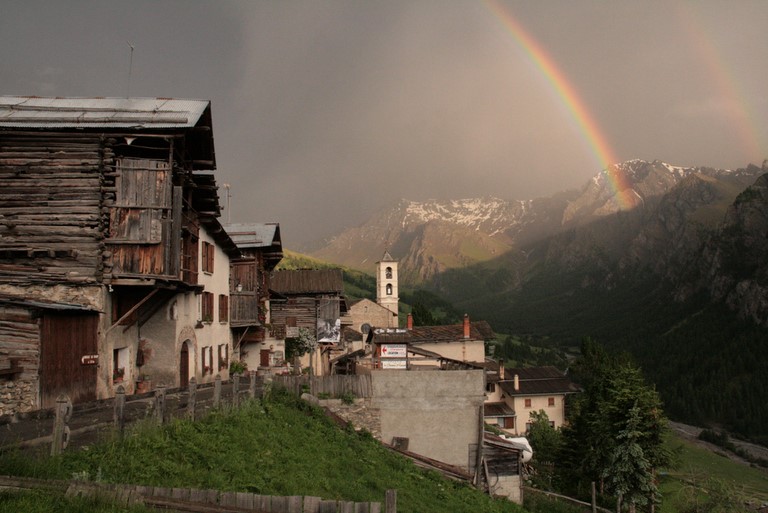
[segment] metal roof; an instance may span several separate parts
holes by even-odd
[[[132,128],[185,128],[194,127],[210,106],[210,101],[206,100],[175,99],[169,98],[73,98],[51,97],[0,96],[0,127],[29,128],[86,128],[109,127]]]
[[[228,224],[223,227],[235,243],[240,249],[257,248],[270,247],[275,241],[276,234],[279,226],[277,223],[237,223],[235,224]]]

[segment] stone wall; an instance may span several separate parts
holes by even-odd
[[[4,380],[0,382],[0,416],[29,412],[36,408],[37,383],[29,380]]]

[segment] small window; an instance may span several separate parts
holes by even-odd
[[[525,408],[531,408],[532,403],[530,398],[524,400]]]
[[[224,323],[229,322],[228,301],[228,296],[223,294],[219,295],[219,322]]]
[[[553,397],[549,397],[548,400],[548,406],[552,407],[555,406],[555,398]]]
[[[386,279],[392,279],[393,274],[392,267],[387,267],[385,270],[385,275]]]
[[[228,361],[228,344],[220,344],[218,347],[218,371],[226,370],[229,364]]]
[[[204,322],[213,322],[214,302],[214,297],[212,293],[208,292],[203,292],[201,302],[201,320]]]
[[[215,250],[214,245],[208,242],[203,241],[202,246],[202,270],[207,273],[214,273],[214,256]]]
[[[393,288],[391,284],[387,284],[386,287],[386,295],[392,295],[393,291]]]
[[[205,376],[213,373],[213,346],[207,346],[202,348],[202,375]]]
[[[486,392],[490,393],[494,393],[495,391],[495,383],[487,383],[485,388]]]

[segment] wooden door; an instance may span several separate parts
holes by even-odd
[[[179,374],[180,378],[179,382],[179,386],[183,388],[188,386],[189,382],[189,350],[187,340],[182,345],[180,356],[180,361]]]
[[[268,349],[264,349],[260,350],[260,366],[263,367],[269,367],[270,365],[270,350]]]
[[[83,357],[89,355],[98,355],[98,315],[93,313],[85,314],[61,314],[47,313],[42,317],[40,367],[40,386],[41,408],[53,407],[59,394],[67,394],[73,404],[95,400],[98,366],[94,363],[90,364],[84,363]],[[110,366],[109,361],[100,364]]]

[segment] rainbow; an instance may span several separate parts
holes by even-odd
[[[707,31],[701,20],[694,11],[693,6],[681,1],[677,6],[677,12],[680,23],[693,45],[694,53],[707,69],[709,76],[717,90],[719,98],[725,99],[727,108],[744,151],[749,158],[760,163],[764,157],[765,153],[761,144],[761,131],[758,123],[750,113],[758,110],[748,108],[748,102],[736,82],[734,73],[730,70],[726,60],[721,54],[708,36]]]
[[[523,50],[530,61],[543,75],[574,120],[601,169],[605,171],[610,186],[616,195],[620,208],[628,209],[637,205],[637,198],[626,176],[616,165],[618,161],[605,136],[572,85],[543,47],[536,41],[498,0],[486,0],[486,4],[492,12],[503,24]]]

